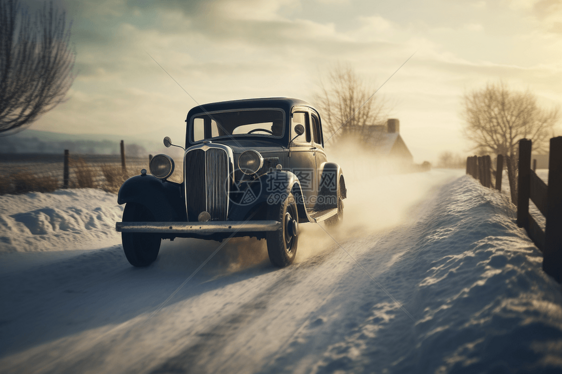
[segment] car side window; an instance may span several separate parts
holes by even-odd
[[[294,140],[294,143],[299,144],[310,144],[311,140],[311,131],[310,126],[309,117],[307,112],[294,112],[292,120],[292,137],[296,136],[295,127],[298,124],[302,124],[305,129],[305,133]]]
[[[322,135],[319,120],[317,116],[313,114],[311,115],[312,119],[312,123],[313,133],[314,143],[315,143],[322,146],[323,142],[322,141]]]

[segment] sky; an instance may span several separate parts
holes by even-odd
[[[462,137],[462,95],[501,79],[513,89],[533,91],[542,106],[551,107],[562,102],[562,0],[424,0],[365,1],[353,0],[204,0],[180,1],[116,0],[84,1],[59,0],[57,4],[65,8],[72,23],[72,40],[76,54],[76,78],[65,102],[40,118],[31,129],[76,134],[138,135],[160,139],[167,135],[179,143],[184,138],[186,113],[194,106],[210,102],[258,97],[297,97],[313,104],[320,80],[335,66],[342,63],[351,66],[389,106],[388,117],[400,119],[402,136],[418,163],[427,160],[435,163],[440,152],[451,151],[464,156],[471,153],[471,145]],[[396,71],[412,55],[412,59]]]

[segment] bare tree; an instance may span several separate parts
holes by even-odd
[[[338,64],[328,72],[326,81],[320,81],[320,91],[315,97],[316,104],[323,114],[323,129],[325,133],[325,139],[334,142],[347,134],[354,133],[362,134],[365,126],[374,125],[384,125],[386,106],[381,97],[373,96],[375,89],[364,83],[364,81],[350,66]]]
[[[75,79],[72,73],[75,59],[75,55],[70,46],[70,25],[66,21],[66,12],[54,8],[53,3],[45,4],[33,17],[27,8],[21,4],[19,0],[1,0],[0,5],[0,134],[7,135],[20,131],[30,125],[41,115],[65,100],[65,95]]]
[[[517,151],[517,144],[520,139],[526,138],[533,141],[533,149],[538,150],[544,149],[548,139],[553,135],[553,129],[559,118],[559,108],[555,107],[549,110],[539,107],[536,96],[529,91],[521,92],[510,90],[504,82],[489,83],[482,89],[466,93],[463,98],[463,106],[462,116],[465,122],[463,130],[464,135],[471,141],[480,152],[493,153],[497,155],[501,154],[508,157],[508,171],[512,195],[512,201],[516,201],[516,170],[518,158]]]
[[[441,153],[440,152],[438,159],[438,166],[444,168],[462,168],[464,167],[465,159],[461,156],[457,154],[453,154],[453,153],[449,151],[445,151]]]

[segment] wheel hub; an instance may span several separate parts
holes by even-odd
[[[285,218],[285,224],[286,232],[289,237],[296,237],[298,234],[298,225],[297,221],[293,218],[289,212],[287,212]]]

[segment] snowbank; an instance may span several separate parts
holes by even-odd
[[[99,248],[100,244],[107,246],[118,243],[119,237],[115,230],[115,222],[121,219],[123,207],[117,205],[117,195],[94,189],[74,189],[70,190],[60,190],[53,193],[29,193],[22,195],[6,195],[0,196],[0,253],[58,251],[94,248]]]
[[[479,373],[484,372],[553,372],[562,369],[562,297],[560,286],[541,270],[542,255],[523,231],[515,225],[515,209],[507,196],[481,186],[470,177],[463,177],[442,188],[434,206],[426,208],[426,213],[407,230],[397,230],[396,239],[389,235],[361,257],[359,262],[367,269],[375,269],[380,259],[378,253],[393,251],[398,258],[393,259],[384,273],[376,277],[371,288],[357,290],[355,297],[363,299],[359,308],[342,310],[342,298],[335,298],[323,308],[341,316],[360,316],[361,322],[345,317],[353,328],[343,334],[325,351],[323,359],[315,365],[315,370],[322,372],[336,371],[409,373],[416,372],[438,373],[453,372]],[[389,299],[389,294],[401,302],[403,307]]]

